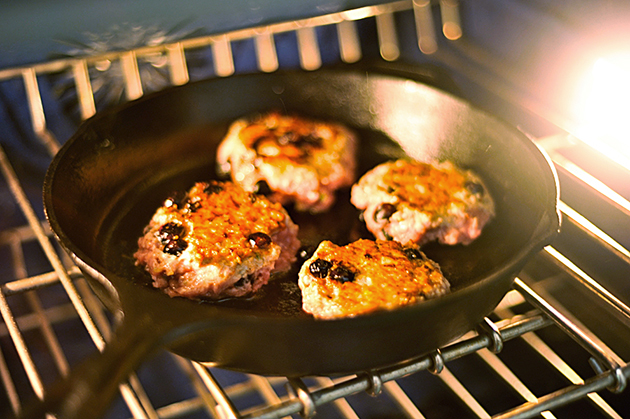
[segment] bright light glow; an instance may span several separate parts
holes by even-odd
[[[621,164],[630,169],[630,53],[601,58],[596,60],[590,71],[584,78],[580,86],[573,111],[578,123],[578,128],[575,133],[577,137]]]

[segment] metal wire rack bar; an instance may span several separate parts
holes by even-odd
[[[213,417],[272,418],[298,414],[309,418],[324,404],[335,403],[346,418],[357,416],[344,399],[360,392],[389,394],[410,416],[422,417],[421,413],[396,382],[403,377],[425,370],[432,371],[444,380],[477,417],[490,417],[484,408],[444,366],[447,362],[476,353],[524,398],[525,404],[493,417],[500,418],[524,418],[541,413],[546,417],[553,417],[549,410],[588,396],[610,417],[619,417],[595,392],[606,388],[622,392],[630,370],[619,356],[593,342],[582,326],[557,313],[557,305],[533,291],[525,282],[518,279],[508,299],[514,302],[497,310],[503,320],[485,323],[480,330],[447,347],[407,363],[341,380],[317,378],[317,389],[311,389],[301,380],[289,380],[289,396],[280,397],[272,387],[276,380],[253,376],[247,384],[224,387],[214,378],[211,367],[176,358],[195,386],[198,397],[155,409],[135,375],[130,376],[130,384],[121,385],[121,392],[133,416],[139,418],[175,417],[185,411],[204,409]],[[393,13],[412,10],[417,24],[419,48],[426,53],[434,53],[436,47],[430,1],[397,2],[290,22],[286,22],[133,50],[50,62],[26,67],[0,70],[0,81],[16,78],[23,80],[34,131],[53,156],[60,147],[47,127],[37,76],[71,69],[83,119],[97,112],[88,69],[98,61],[119,60],[124,70],[127,100],[132,100],[144,94],[137,64],[139,57],[160,52],[167,55],[172,85],[186,84],[190,79],[184,52],[189,49],[211,46],[215,57],[215,75],[222,77],[234,74],[230,43],[240,39],[255,39],[260,71],[275,71],[278,67],[272,34],[295,30],[299,40],[302,67],[310,71],[321,67],[319,49],[313,30],[320,25],[337,24],[342,60],[352,62],[361,59],[360,45],[353,28],[353,21],[372,17],[376,18],[381,56],[386,60],[395,60],[399,54]],[[57,368],[62,375],[68,372],[68,364],[50,325],[72,316],[80,318],[98,349],[102,349],[110,332],[103,309],[90,293],[77,268],[62,260],[50,241],[49,231],[36,216],[5,153],[0,148],[0,167],[15,199],[30,225],[11,232],[0,232],[0,246],[9,244],[18,261],[14,280],[0,286],[0,308],[5,324],[0,336],[10,336],[17,349],[36,396],[42,397],[45,387],[22,336],[25,330],[41,329],[54,357]],[[538,351],[565,375],[572,385],[537,398],[492,352],[499,352],[504,342],[520,337]],[[579,344],[605,364],[607,371],[596,362],[596,376],[585,380],[579,377],[543,344],[533,332],[554,324],[578,340]],[[22,256],[19,244],[37,239],[51,264],[53,271],[29,277],[19,261]],[[595,242],[611,250],[628,264],[630,253],[566,204],[561,204],[561,209],[568,218],[591,233]],[[442,19],[442,33],[449,40],[460,39],[461,31],[456,0],[439,1]],[[63,285],[72,303],[52,308],[42,308],[35,291],[59,283]],[[14,412],[20,412],[21,401],[3,357],[0,355],[0,375]],[[253,390],[265,395],[265,406],[240,413],[232,400]],[[627,202],[578,168],[570,171],[587,180],[598,192],[624,210],[630,207]],[[14,315],[6,299],[18,295],[29,295],[34,314]],[[629,308],[589,279],[589,288],[627,317]],[[559,253],[548,247],[547,256],[559,262],[558,269],[574,276],[576,272]],[[511,313],[509,307],[522,304],[525,300],[542,310],[522,316]],[[560,156],[552,154],[553,161],[564,168],[573,167]]]
[[[57,280],[62,284],[76,311],[98,349],[102,350],[105,346],[105,340],[91,313],[87,308],[85,303],[52,245],[20,184],[18,179],[9,162],[4,152],[0,147],[0,168],[24,214],[40,245],[44,251],[55,272]],[[44,385],[31,356],[16,320],[6,300],[6,296],[0,292],[0,311],[23,364],[35,394],[41,399],[44,394]],[[132,411],[140,413],[142,409],[141,404],[136,395],[138,393],[142,394],[137,379],[132,375],[129,380],[136,385],[136,394],[128,384],[124,383],[120,385],[120,391]],[[39,327],[44,329],[50,347],[55,348],[56,360],[60,357],[56,337],[49,328],[49,320],[42,316]],[[68,371],[67,367],[62,367],[60,372],[65,375]],[[106,322],[101,322],[101,327],[108,327]],[[62,360],[61,365],[65,366],[66,362]]]
[[[265,36],[309,28],[314,28],[326,25],[337,24],[378,16],[387,16],[393,13],[419,7],[426,8],[429,3],[418,6],[410,1],[403,0],[396,2],[335,13],[298,20],[242,29],[229,32],[193,38],[171,43],[140,47],[132,51],[135,56],[139,57],[161,53],[170,50],[178,51],[175,56],[179,55],[178,61],[182,60],[181,51],[221,44],[223,49],[230,49],[228,44],[235,41],[253,39],[260,35]],[[78,62],[83,61],[89,66],[104,61],[113,61],[121,59],[121,51],[114,51],[106,53],[84,57],[62,59],[21,67],[4,69],[0,70],[0,81],[19,77],[26,71],[31,71],[37,74],[57,73],[73,66]],[[393,23],[389,21],[390,27],[388,39],[393,40],[392,28]],[[182,68],[183,61],[179,65],[171,63],[171,68]],[[231,72],[224,71],[219,75],[230,75]],[[318,48],[310,47],[314,51],[319,52]],[[181,80],[176,75],[172,77]]]
[[[522,281],[518,277],[515,281],[515,288],[525,296],[525,298],[555,321],[564,331],[574,339],[579,342],[581,346],[588,350],[598,362],[604,363],[612,373],[616,380],[615,385],[611,387],[611,391],[620,392],[626,388],[626,379],[622,372],[623,360],[611,350],[593,334],[583,327],[579,327],[576,322],[571,320],[557,308],[539,294],[536,293]],[[604,369],[598,366],[599,371]]]
[[[529,333],[521,336],[521,339],[530,347],[542,356],[542,358],[548,361],[549,365],[556,369],[560,373],[573,385],[583,385],[584,381],[574,370],[535,333]],[[513,373],[501,363],[501,376],[508,378],[510,383],[518,383],[514,387],[515,391],[522,395],[524,400],[528,403],[535,403],[539,400],[529,389],[525,387]],[[602,398],[598,393],[590,393],[586,395],[601,411],[606,413],[610,418],[621,418]],[[496,358],[490,358],[490,355],[483,351],[479,351],[478,354],[486,359],[487,363],[492,366],[496,363],[501,361]],[[515,314],[508,308],[500,310],[504,316],[509,317]],[[544,411],[540,414],[547,419],[555,417],[550,411]]]
[[[575,401],[585,397],[588,395],[615,385],[617,381],[615,374],[609,371],[601,374],[596,377],[585,381],[583,384],[570,386],[544,396],[540,398],[534,403],[528,403],[494,417],[494,419],[505,419],[510,418],[515,419],[528,418],[552,409]],[[630,369],[626,366],[622,370],[623,375],[627,377],[630,373]]]
[[[293,389],[294,397],[278,406],[263,409],[243,418],[276,418],[297,413],[309,418],[318,406],[329,403],[339,398],[348,396],[363,391],[374,392],[375,387],[374,383],[385,383],[422,370],[432,370],[436,375],[443,371],[444,363],[492,346],[494,338],[486,334],[479,334],[473,337],[459,341],[447,347],[415,360],[394,367],[386,368],[360,375],[329,387],[314,391],[309,391],[307,387],[299,381],[293,379],[289,381]],[[511,319],[506,325],[497,329],[502,341],[506,341],[527,333],[552,324],[550,320],[544,316],[535,313],[528,316]]]

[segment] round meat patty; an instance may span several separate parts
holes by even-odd
[[[320,319],[327,319],[356,316],[383,309],[392,309],[443,295],[449,291],[450,285],[442,273],[438,264],[428,259],[416,244],[403,245],[394,241],[386,241],[361,239],[345,246],[338,246],[328,241],[321,242],[313,256],[303,264],[299,273],[298,284],[302,292],[303,310]]]
[[[460,169],[450,162],[429,163],[407,160],[397,160],[384,163],[367,172],[351,189],[351,201],[355,207],[363,211],[362,216],[368,230],[378,239],[395,240],[404,243],[412,242],[420,244],[435,240],[445,244],[469,244],[480,235],[483,228],[494,216],[494,203],[488,191],[479,177],[472,172]]]
[[[164,203],[155,213],[138,242],[139,250],[134,254],[137,265],[144,266],[153,278],[153,285],[173,297],[179,296],[194,299],[216,299],[251,295],[267,283],[272,272],[288,270],[300,245],[297,238],[298,228],[280,204],[271,202],[265,197],[248,192],[232,182],[197,182],[184,196],[166,199]]]
[[[250,118],[243,118],[236,121],[231,125],[217,152],[217,162],[220,172],[225,175],[229,174],[233,181],[249,191],[264,193],[273,201],[283,204],[293,203],[298,211],[322,212],[330,208],[335,200],[335,191],[341,187],[350,186],[355,180],[355,155],[356,141],[354,133],[340,124],[318,121],[272,112]]]

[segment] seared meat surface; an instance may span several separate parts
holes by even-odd
[[[270,202],[266,197],[250,193],[232,182],[197,182],[185,195],[166,199],[163,204],[155,213],[138,242],[138,251],[134,254],[137,265],[144,266],[153,279],[153,285],[173,297],[179,296],[194,299],[214,299],[249,296],[267,283],[272,272],[288,270],[300,245],[297,235],[298,229],[280,204]]]
[[[299,273],[298,283],[302,292],[303,310],[321,319],[327,319],[356,316],[384,309],[392,309],[442,295],[449,291],[450,286],[437,263],[428,259],[416,244],[402,245],[396,241],[368,240],[362,239],[344,246],[338,246],[328,241],[321,242],[314,254],[303,264]]]
[[[322,212],[330,208],[335,200],[335,191],[342,187],[350,186],[355,180],[355,159],[356,137],[350,130],[340,124],[313,120],[274,112],[240,119],[232,124],[219,147],[217,155],[217,163],[222,174],[229,174],[233,181],[249,191],[267,194],[272,201],[284,204],[294,203],[296,209],[301,211]]]
[[[404,244],[410,242],[421,244],[435,240],[445,244],[469,244],[480,235],[483,228],[494,216],[494,203],[487,189],[479,177],[472,172],[460,169],[450,162],[428,163],[409,160],[397,160],[384,163],[367,172],[351,189],[351,201],[362,213],[367,229],[378,239],[399,241]]]

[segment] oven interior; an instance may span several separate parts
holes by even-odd
[[[590,4],[478,0],[402,1],[343,5],[333,2],[278,10],[248,3],[248,18],[257,10],[257,18],[226,20],[221,28],[196,27],[193,21],[168,30],[139,25],[115,25],[105,46],[90,37],[67,43],[63,52],[35,62],[0,67],[0,168],[0,314],[0,405],[7,416],[18,416],[33,398],[41,398],[50,384],[107,343],[113,319],[96,298],[79,271],[57,245],[44,218],[41,200],[42,179],[49,161],[82,120],[105,108],[172,85],[248,72],[271,72],[288,67],[313,71],[326,66],[362,66],[407,74],[457,95],[521,129],[550,156],[560,179],[561,234],[527,264],[500,305],[480,326],[452,344],[407,363],[341,377],[267,377],[237,373],[193,362],[164,351],[147,360],[122,386],[106,417],[163,418],[265,418],[286,417],[367,418],[394,417],[433,418],[597,418],[630,417],[630,402],[626,387],[630,349],[630,234],[630,175],[622,155],[611,155],[579,137],[565,106],[572,65],[578,66],[583,53],[604,40],[601,21],[612,34],[630,14],[622,2],[599,7]]]

